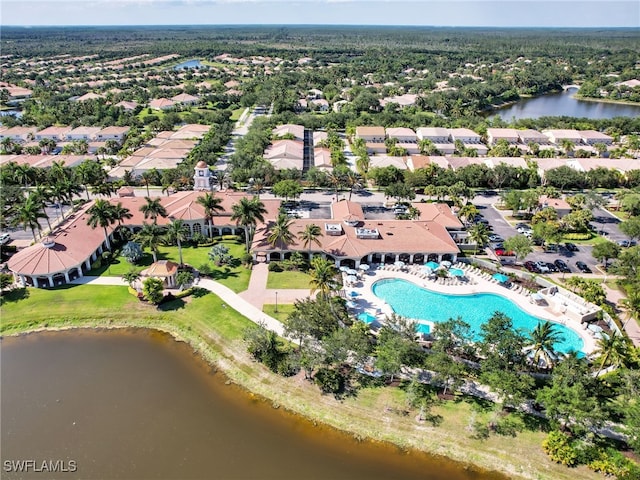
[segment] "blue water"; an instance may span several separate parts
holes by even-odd
[[[193,60],[186,61],[184,62],[179,64],[174,67],[174,70],[189,69],[200,68],[202,65],[200,61],[200,60],[195,59]]]
[[[485,293],[469,295],[452,295],[439,293],[427,290],[405,280],[393,279],[377,281],[373,286],[373,293],[390,305],[396,313],[407,318],[437,322],[442,322],[459,316],[470,325],[477,339],[479,339],[481,325],[487,321],[496,311],[502,312],[512,320],[515,329],[522,329],[530,333],[543,320],[524,311],[517,305],[508,299],[499,295]],[[575,331],[563,325],[554,323],[557,332],[561,335],[562,341],[556,343],[554,347],[558,352],[582,351],[583,341]]]

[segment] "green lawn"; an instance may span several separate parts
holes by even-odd
[[[295,271],[285,271],[281,272],[269,272],[267,283],[267,289],[308,289],[311,278],[309,275],[303,272]]]
[[[246,108],[242,107],[232,111],[232,114],[230,118],[231,121],[238,121],[242,113],[245,109]]]
[[[263,312],[276,319],[283,323],[287,320],[288,315],[294,311],[294,304],[278,304],[278,313],[275,312],[275,304],[264,304],[263,307]]]
[[[202,289],[199,294],[165,303],[157,308],[139,300],[128,292],[127,286],[66,285],[52,289],[18,289],[1,297],[0,302],[2,309],[2,320],[0,331],[3,335],[14,331],[42,327],[130,325],[144,326],[152,328],[169,324],[179,330],[191,331],[197,329],[212,330],[230,339],[240,339],[245,328],[253,324],[234,310],[224,306],[220,298]]]
[[[232,265],[217,267],[208,257],[211,246],[192,247],[186,246],[182,248],[183,262],[198,269],[205,264],[209,265],[212,269],[211,278],[225,285],[237,293],[247,289],[250,277],[251,271],[242,265],[239,260],[245,253],[244,243],[231,238],[220,242],[229,248],[229,252],[235,259]],[[146,250],[142,259],[137,265],[133,266],[120,256],[116,257],[110,265],[103,265],[99,268],[90,271],[88,275],[122,276],[133,267],[139,271],[153,264],[153,255]],[[159,248],[158,260],[170,260],[179,263],[178,246],[163,246]]]

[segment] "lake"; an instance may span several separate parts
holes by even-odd
[[[578,100],[572,96],[577,92],[577,88],[570,88],[560,93],[554,93],[532,98],[525,98],[510,106],[491,112],[489,116],[498,116],[507,121],[515,120],[526,118],[538,118],[544,116],[565,116],[595,119],[606,119],[620,116],[627,117],[640,117],[640,106]]]
[[[104,479],[159,478],[272,479],[367,479],[482,480],[507,478],[496,474],[475,472],[453,461],[420,453],[402,452],[392,446],[357,441],[349,436],[324,426],[319,426],[271,405],[226,382],[224,376],[217,374],[188,347],[159,332],[129,329],[113,331],[86,330],[41,333],[1,339],[2,433],[2,478],[50,478],[42,473],[12,474],[7,472],[7,461],[32,460],[41,468],[42,461],[70,470],[56,478],[97,478]]]
[[[176,70],[187,69],[201,68],[202,66],[200,60],[194,59],[192,60],[186,61],[177,65],[173,67],[175,71]]]

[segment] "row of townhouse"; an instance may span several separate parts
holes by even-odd
[[[109,140],[114,140],[121,142],[129,131],[131,127],[125,126],[112,126],[103,128],[99,127],[90,127],[80,126],[75,128],[68,126],[52,126],[40,130],[36,127],[15,126],[13,127],[0,127],[0,141],[8,138],[15,142],[23,144],[34,141],[38,142],[44,139],[49,139],[58,142],[81,140],[103,142]]]
[[[304,170],[305,155],[309,157],[309,165],[321,169],[327,170],[332,168],[330,149],[322,146],[321,142],[327,139],[327,132],[311,132],[307,137],[304,126],[293,124],[284,124],[276,127],[271,131],[274,139],[264,152],[264,158],[272,164],[276,170],[295,169]]]
[[[481,135],[470,129],[464,128],[423,127],[414,130],[404,127],[386,128],[379,126],[362,126],[356,128],[355,137],[365,141],[368,154],[382,154],[387,153],[387,147],[385,143],[386,139],[396,139],[398,145],[406,150],[409,155],[420,153],[419,141],[428,140],[444,155],[454,154],[455,144],[458,140],[467,148],[476,150],[479,155],[486,155],[489,147],[494,145],[500,141],[505,141],[511,145],[518,146],[523,152],[527,152],[531,143],[537,144],[541,148],[561,149],[565,141],[571,142],[576,149],[583,148],[587,150],[593,150],[593,146],[599,143],[609,146],[613,144],[613,138],[600,132],[589,130],[547,130],[540,132],[530,129],[519,130],[508,128],[487,128],[487,144],[485,144]]]

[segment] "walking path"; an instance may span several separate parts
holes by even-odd
[[[275,290],[266,290],[266,282],[268,274],[268,268],[266,264],[257,264],[251,278],[249,289],[239,295],[220,283],[209,279],[201,278],[197,285],[217,295],[229,306],[253,322],[262,324],[268,329],[274,331],[280,336],[284,336],[284,326],[280,321],[262,312],[263,303],[275,303]],[[85,276],[74,280],[69,283],[79,284],[127,286],[127,282],[120,277],[103,276],[99,277],[91,276]],[[288,304],[293,303],[296,299],[308,296],[308,290],[277,290],[278,300]]]

